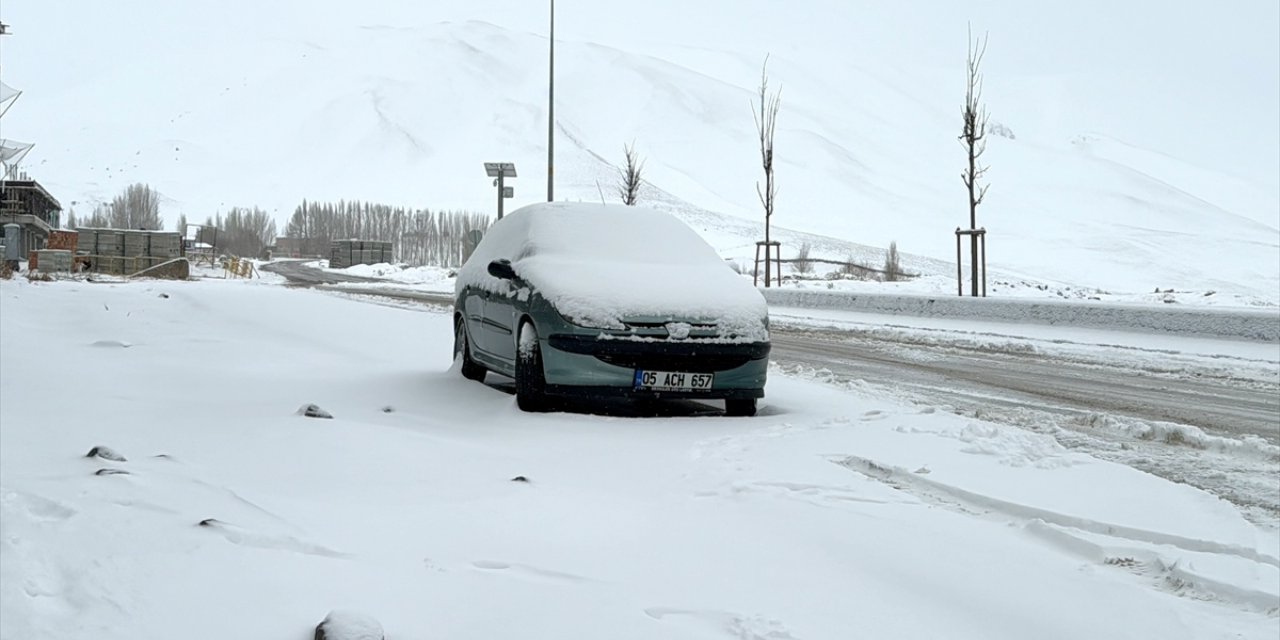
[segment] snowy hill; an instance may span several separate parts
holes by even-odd
[[[954,228],[967,224],[958,135],[967,19],[992,35],[986,66],[986,100],[994,121],[1013,134],[990,139],[991,189],[978,221],[989,230],[992,273],[1123,291],[1149,291],[1155,287],[1222,291],[1280,300],[1279,18],[1273,2],[1235,2],[1208,18],[1156,3],[1077,3],[1067,10],[994,1],[970,9],[941,4],[927,9],[815,0],[785,6],[765,0],[649,3],[644,9],[562,0],[557,18],[556,194],[559,199],[613,199],[614,166],[632,140],[645,160],[651,199],[699,224],[726,255],[750,257],[751,227],[761,225],[755,187],[760,171],[750,108],[766,52],[773,84],[784,92],[777,139],[780,191],[775,225],[830,238],[826,257],[873,253],[894,241],[920,265],[944,274],[954,256]],[[408,205],[489,211],[494,194],[480,163],[513,160],[519,169],[513,206],[542,200],[546,190],[546,7],[513,2],[347,3],[260,6],[246,0],[220,3],[218,12],[151,0],[119,4],[53,2],[6,4],[2,18],[16,33],[4,43],[4,80],[27,91],[4,120],[4,136],[38,143],[25,167],[81,214],[135,180],[150,183],[167,197],[166,215],[198,218],[234,206],[262,206],[283,220],[302,199],[360,199]]]

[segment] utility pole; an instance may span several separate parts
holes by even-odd
[[[549,110],[548,151],[547,194],[547,202],[554,202],[554,126],[554,24],[554,0],[550,0],[550,35],[549,42],[550,46],[549,65]]]

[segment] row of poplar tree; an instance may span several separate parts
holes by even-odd
[[[460,266],[467,256],[470,232],[487,230],[490,220],[486,215],[462,211],[434,211],[346,200],[335,202],[304,202],[296,208],[284,229],[283,236],[299,241],[301,255],[326,257],[333,240],[355,239],[391,242],[396,260],[413,265]],[[198,242],[213,245],[218,252],[248,257],[260,256],[266,248],[276,244],[279,229],[273,217],[261,208],[236,208],[206,218],[203,222],[189,221],[184,213],[176,220],[175,230]],[[72,229],[81,227],[158,230],[163,228],[158,193],[145,184],[136,184],[127,188],[110,202],[97,205],[90,216],[78,218],[73,209],[68,212],[64,226]]]

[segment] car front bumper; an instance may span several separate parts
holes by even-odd
[[[763,397],[771,346],[769,342],[731,343],[695,339],[683,340],[649,340],[615,339],[569,334],[549,336],[541,345],[548,393],[559,395],[616,396],[648,398],[669,398],[742,399]],[[715,374],[711,389],[696,391],[659,391],[634,389],[635,372],[639,369],[647,370]]]

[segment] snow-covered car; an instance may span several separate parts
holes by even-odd
[[[758,399],[764,395],[770,348],[766,302],[752,284],[734,272],[700,236],[672,215],[640,207],[570,203],[542,203],[521,208],[493,224],[457,275],[455,307],[455,361],[466,378],[482,381],[490,371],[514,378],[518,406],[525,411],[548,410],[553,398],[560,396],[723,399],[727,415],[754,416]]]

